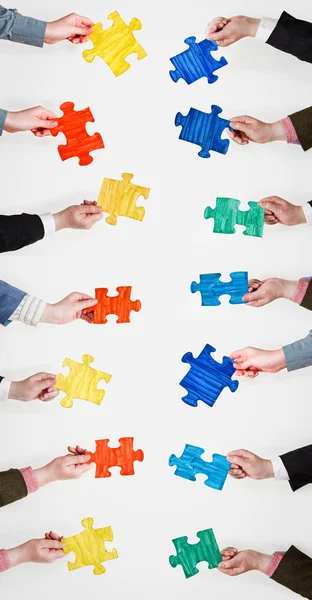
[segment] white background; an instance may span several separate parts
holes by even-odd
[[[310,515],[311,491],[308,487],[293,495],[287,482],[227,481],[222,493],[206,488],[200,475],[195,484],[174,476],[167,463],[170,453],[181,454],[186,442],[206,448],[208,461],[213,453],[245,447],[267,458],[311,442],[310,370],[259,376],[255,381],[242,381],[235,395],[226,388],[212,410],[201,402],[196,410],[182,403],[179,383],[188,368],[179,360],[187,350],[197,355],[207,342],[217,347],[217,359],[247,344],[274,349],[305,336],[311,324],[310,313],[283,299],[261,309],[229,305],[225,296],[219,308],[201,308],[199,294],[191,295],[188,285],[202,273],[247,270],[252,277],[297,277],[310,275],[311,233],[307,227],[266,227],[262,239],[243,236],[239,230],[233,237],[212,234],[213,221],[202,218],[206,205],[214,206],[216,195],[242,199],[243,203],[276,194],[299,204],[311,199],[309,180],[311,154],[283,143],[243,147],[232,144],[226,157],[215,153],[207,160],[197,157],[198,147],[178,141],[179,129],[173,126],[176,111],[186,114],[191,106],[209,112],[212,103],[221,105],[225,119],[245,113],[271,122],[311,104],[311,66],[250,38],[216,54],[226,56],[229,65],[218,72],[219,82],[209,86],[204,78],[188,87],[182,79],[175,85],[168,76],[169,58],[184,49],[183,39],[193,34],[202,40],[207,22],[217,14],[279,17],[283,8],[301,18],[312,19],[305,0],[245,1],[208,2],[121,0],[114,2],[56,0],[48,5],[38,0],[19,2],[19,11],[49,21],[75,10],[107,25],[106,16],[116,8],[127,22],[133,17],[140,18],[144,28],[135,35],[149,55],[139,62],[131,56],[131,70],[117,79],[99,57],[90,65],[81,58],[82,48],[65,43],[39,49],[1,41],[1,107],[16,110],[39,104],[58,112],[61,102],[72,100],[78,110],[90,106],[95,119],[87,131],[102,133],[106,148],[93,154],[93,164],[80,168],[75,158],[62,163],[56,149],[63,137],[36,139],[29,134],[3,135],[1,142],[1,209],[3,213],[55,211],[86,199],[96,199],[104,176],[118,179],[123,171],[134,173],[137,184],[151,187],[144,223],[122,218],[114,228],[102,221],[90,232],[65,231],[14,254],[0,255],[1,278],[53,303],[76,289],[91,294],[95,287],[108,287],[112,295],[118,285],[133,285],[133,298],[142,300],[142,311],[131,315],[131,325],[116,325],[112,316],[106,326],[89,326],[81,321],[62,327],[40,325],[35,329],[16,323],[1,331],[0,373],[15,380],[43,370],[59,373],[65,356],[79,361],[84,352],[95,356],[94,367],[113,374],[101,407],[77,400],[71,410],[62,409],[58,399],[49,404],[9,402],[1,407],[1,468],[39,466],[66,452],[67,444],[79,444],[93,451],[95,439],[108,437],[115,446],[120,436],[134,436],[136,447],[145,450],[145,461],[136,465],[136,477],[122,478],[115,470],[110,480],[95,480],[93,469],[81,481],[56,483],[0,511],[0,547],[9,548],[52,529],[67,537],[81,531],[80,520],[91,515],[97,528],[111,524],[120,559],[106,563],[107,574],[95,578],[91,567],[68,573],[65,559],[50,565],[26,564],[1,575],[2,597],[50,600],[56,596],[124,598],[127,593],[139,600],[158,597],[224,599],[226,594],[261,600],[264,593],[280,599],[292,594],[257,572],[233,580],[200,564],[200,574],[186,582],[181,568],[171,569],[167,559],[174,550],[171,539],[185,534],[195,543],[197,530],[213,527],[219,546],[234,545],[269,552],[287,549],[292,543],[312,555]]]

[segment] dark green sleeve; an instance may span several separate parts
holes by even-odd
[[[309,310],[312,310],[312,279],[309,284],[304,297],[300,305]]]
[[[291,546],[277,567],[271,578],[280,584],[308,599],[312,599],[312,559],[300,551],[296,547]]]
[[[27,496],[28,494],[27,487],[25,481],[21,472],[17,469],[12,469],[0,472],[0,507],[7,505]]]
[[[289,117],[296,131],[298,139],[304,151],[311,149],[312,145],[312,107],[310,107],[305,109],[289,115]]]

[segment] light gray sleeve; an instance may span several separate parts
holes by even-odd
[[[308,335],[304,338],[293,343],[283,347],[284,354],[286,359],[287,369],[289,371],[300,369],[305,367],[312,366],[312,330],[310,330]]]
[[[47,22],[24,16],[18,13],[16,9],[7,9],[0,5],[0,39],[2,39],[34,46],[39,47],[43,46]]]
[[[2,135],[5,121],[7,114],[8,111],[0,109],[0,136]]]

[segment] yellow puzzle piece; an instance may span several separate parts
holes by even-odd
[[[91,402],[100,405],[105,395],[105,391],[97,389],[98,384],[103,378],[107,383],[111,380],[111,375],[94,369],[89,365],[95,360],[91,355],[83,354],[82,364],[65,357],[62,367],[69,366],[71,370],[66,378],[63,374],[57,374],[55,387],[67,394],[61,401],[62,407],[71,408],[73,405],[73,399],[77,398]]]
[[[123,216],[142,221],[145,214],[145,208],[141,206],[137,207],[136,204],[137,199],[141,196],[145,199],[149,198],[150,188],[139,186],[131,182],[134,174],[126,173],[122,173],[122,180],[117,180],[104,178],[99,195],[97,204],[102,207],[103,211],[110,214],[106,219],[106,223],[113,225],[117,225],[117,216]]]
[[[142,59],[147,55],[145,51],[137,41],[132,32],[142,28],[141,22],[137,18],[133,18],[128,26],[116,10],[107,17],[115,22],[109,29],[104,30],[102,24],[98,23],[93,26],[93,31],[89,36],[94,45],[94,49],[83,51],[83,58],[88,62],[92,62],[96,56],[102,57],[117,77],[130,68],[130,64],[124,59],[128,56],[133,53],[137,54],[137,59]]]
[[[62,538],[62,542],[65,544],[63,550],[66,555],[73,551],[76,556],[75,562],[68,562],[68,569],[69,571],[88,566],[94,565],[93,574],[98,575],[105,573],[106,569],[101,563],[118,557],[117,549],[113,549],[110,553],[105,546],[105,542],[113,542],[113,536],[112,528],[110,526],[93,530],[93,518],[88,517],[82,520],[81,523],[85,530],[79,534],[66,538]]]

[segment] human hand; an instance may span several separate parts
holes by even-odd
[[[43,539],[33,539],[15,548],[7,550],[8,557],[11,568],[26,562],[43,563],[53,563],[56,559],[64,557],[63,549],[64,545],[59,535],[51,533],[55,537],[46,537]]]
[[[89,34],[92,33],[94,24],[91,19],[72,13],[62,18],[47,24],[46,30],[44,38],[44,42],[48,44],[53,44],[67,39],[69,41],[74,44],[84,43],[89,40]]]
[[[248,293],[243,296],[242,300],[250,306],[257,307],[261,307],[279,298],[291,299],[294,295],[298,286],[298,281],[293,281],[276,278],[270,278],[262,281],[255,279],[250,280],[248,283]]]
[[[82,205],[71,206],[53,215],[55,223],[55,230],[58,231],[66,228],[77,229],[91,229],[96,222],[102,219],[103,216],[102,207],[98,206],[97,205],[96,201],[88,203],[85,200]]]
[[[259,372],[276,373],[286,367],[286,362],[283,350],[274,350],[272,351],[259,349],[251,347],[247,347],[233,352],[229,355],[234,361],[235,375],[253,378],[257,376]]]
[[[221,553],[223,560],[218,566],[218,570],[223,573],[232,576],[236,576],[252,570],[258,570],[265,573],[266,570],[273,556],[268,555],[252,550],[239,551],[235,548],[229,547],[221,551]]]
[[[84,310],[97,304],[97,300],[83,293],[77,292],[73,292],[57,303],[53,304],[46,304],[40,319],[40,322],[54,324],[66,324],[78,319],[82,319],[89,323],[93,323],[93,313],[86,313]]]
[[[81,451],[73,454],[71,446],[67,448],[70,454],[55,459],[40,469],[35,470],[35,474],[37,478],[39,487],[41,487],[47,484],[56,481],[63,480],[78,479],[93,466],[89,464],[87,464],[91,457],[77,445],[77,448]]]
[[[301,206],[294,205],[284,199],[277,196],[263,198],[258,204],[264,209],[265,213],[264,217],[265,223],[270,225],[279,223],[287,226],[291,226],[306,223],[306,218],[303,210]]]
[[[232,464],[229,472],[232,477],[236,479],[242,479],[247,477],[254,480],[260,480],[274,477],[274,470],[271,460],[264,459],[246,450],[245,449],[233,451],[227,454],[226,458]]]
[[[9,392],[9,398],[12,399],[25,401],[29,401],[37,399],[44,401],[50,400],[54,398],[58,395],[59,391],[58,389],[54,388],[56,382],[56,378],[54,375],[46,373],[38,373],[24,380],[11,382]]]
[[[217,17],[212,20],[208,25],[206,31],[206,36],[208,40],[213,40],[220,46],[225,47],[230,45],[245,37],[255,37],[260,23],[260,19],[251,18],[244,16],[236,16],[231,18]]]
[[[239,116],[231,119],[230,124],[234,131],[227,130],[230,138],[233,141],[241,145],[246,145],[252,142],[262,144],[269,142],[286,140],[286,135],[280,122],[278,121],[274,123],[266,123],[249,116]]]
[[[57,126],[57,117],[55,113],[40,106],[35,107],[15,112],[8,112],[4,124],[4,130],[10,133],[14,133],[24,131],[31,131],[37,137],[43,137],[51,135],[50,130],[51,129]]]

